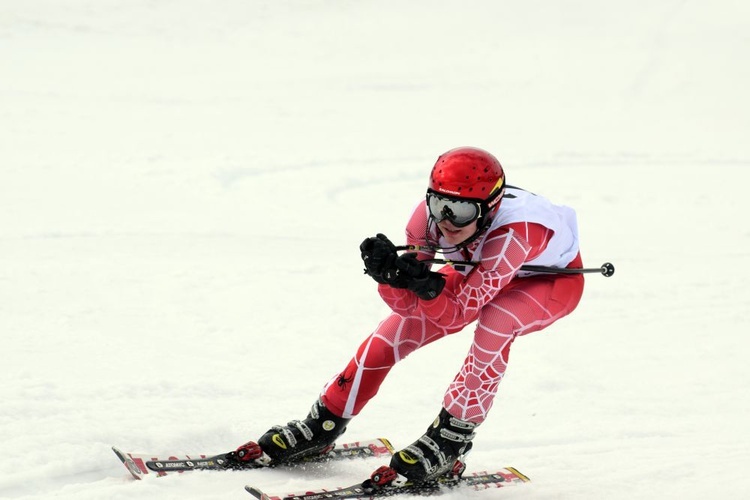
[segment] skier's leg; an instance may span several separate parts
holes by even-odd
[[[356,354],[343,370],[332,379],[323,390],[322,399],[327,407],[333,412],[347,418],[357,415],[368,401],[375,396],[381,384],[393,366],[417,349],[458,330],[448,330],[435,325],[421,315],[403,316],[391,313],[359,347]]]
[[[505,373],[511,344],[517,336],[541,330],[573,311],[581,298],[583,287],[583,275],[543,275],[517,279],[509,284],[497,297],[482,309],[475,332],[474,339],[464,364],[445,394],[443,405],[452,415],[478,424],[484,421],[492,405],[500,382]]]
[[[446,392],[440,414],[423,436],[406,448],[396,453],[391,460],[391,468],[399,474],[417,482],[431,480],[450,471],[458,459],[471,448],[475,428],[485,420],[507,366],[510,345],[517,336],[543,329],[572,311],[579,302],[583,287],[582,275],[542,276],[518,279],[507,286],[489,303],[481,310],[475,333],[474,340],[462,368]]]

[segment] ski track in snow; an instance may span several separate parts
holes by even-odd
[[[219,454],[258,436],[270,426],[304,416],[323,384],[346,363],[360,342],[388,312],[362,272],[358,243],[378,231],[400,241],[407,215],[423,195],[429,169],[437,155],[460,144],[482,146],[498,154],[510,182],[577,208],[585,265],[616,264],[614,278],[590,276],[580,308],[554,326],[517,340],[493,411],[478,431],[468,470],[514,466],[533,479],[528,485],[493,491],[448,493],[444,498],[561,499],[749,499],[748,385],[750,231],[745,217],[750,208],[744,180],[750,160],[750,74],[747,69],[749,6],[736,2],[636,2],[616,8],[588,0],[562,7],[542,2],[383,2],[367,4],[337,1],[277,2],[137,1],[43,0],[0,5],[0,259],[0,443],[0,499],[122,499],[251,498],[242,488],[250,482],[273,494],[352,484],[383,463],[369,459],[302,471],[197,472],[135,482],[109,448],[142,453]],[[350,425],[345,439],[390,438],[397,448],[413,442],[431,421],[468,348],[471,328],[413,354],[395,367],[376,397]]]

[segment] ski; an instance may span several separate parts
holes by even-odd
[[[369,499],[401,495],[407,495],[426,496],[437,495],[459,488],[465,488],[473,490],[480,490],[505,487],[509,485],[530,482],[529,478],[512,467],[506,467],[493,473],[483,472],[477,472],[467,476],[453,477],[447,476],[426,484],[416,484],[408,483],[398,486],[375,487],[370,480],[343,488],[336,488],[331,490],[323,489],[297,493],[286,494],[282,496],[272,496],[251,485],[246,486],[245,490],[259,500],[282,500]]]
[[[160,458],[152,454],[141,454],[124,452],[116,447],[111,448],[135,479],[141,479],[149,475],[162,476],[172,472],[182,472],[194,470],[239,470],[272,467],[298,467],[310,464],[317,464],[346,459],[391,456],[394,450],[390,442],[385,437],[372,440],[347,443],[336,447],[322,454],[304,458],[297,462],[285,464],[271,464],[266,466],[251,462],[240,462],[232,457],[232,452],[215,455],[196,454],[192,455],[171,455],[166,458]]]

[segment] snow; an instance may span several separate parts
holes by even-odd
[[[304,416],[324,383],[342,367],[387,311],[359,262],[358,243],[378,231],[401,239],[406,216],[425,190],[427,174],[438,153],[462,144],[485,147],[502,159],[510,182],[577,208],[586,265],[612,261],[618,269],[612,278],[591,275],[578,310],[551,328],[517,340],[495,407],[478,434],[468,466],[474,471],[512,465],[531,477],[531,484],[495,491],[453,493],[445,497],[521,499],[750,498],[749,397],[750,234],[746,171],[750,163],[750,21],[750,4],[743,2],[636,1],[617,5],[594,1],[298,1],[38,0],[0,3],[0,332],[0,498],[77,499],[251,498],[242,489],[249,482],[274,493],[352,483],[382,463],[376,460],[343,463],[317,471],[198,472],[136,482],[109,448],[156,454],[228,451],[279,423]],[[420,435],[438,412],[442,395],[469,347],[469,329],[418,352],[394,368],[379,394],[347,430],[348,439],[387,436],[400,448]]]

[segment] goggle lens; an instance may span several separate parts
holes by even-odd
[[[478,203],[469,201],[446,198],[430,192],[427,196],[427,202],[431,216],[437,223],[448,219],[455,227],[464,227],[470,224],[480,216],[480,208]]]

